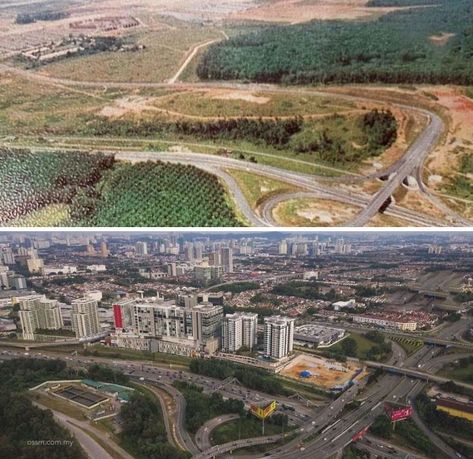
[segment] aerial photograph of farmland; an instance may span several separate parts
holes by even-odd
[[[0,226],[148,227],[333,226],[421,227],[472,226],[473,217],[473,2],[469,0],[172,0],[1,0],[0,9]]]

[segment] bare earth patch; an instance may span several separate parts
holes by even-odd
[[[304,198],[282,202],[275,207],[273,214],[278,223],[288,226],[335,226],[345,223],[354,217],[360,210],[358,207],[352,206],[342,203],[325,199]]]
[[[213,95],[211,98],[215,100],[241,100],[252,103],[259,104],[259,105],[268,103],[271,99],[269,97],[259,96],[242,91],[233,91],[229,92],[225,91],[218,91],[218,93]]]
[[[299,23],[315,20],[332,20],[336,19],[351,20],[376,16],[400,9],[400,8],[385,7],[381,8],[366,6],[368,0],[275,0],[277,1],[265,2],[259,6],[242,11],[237,12],[229,15],[229,19],[270,22]]]
[[[451,33],[439,33],[441,34],[429,36],[429,38],[432,43],[438,46],[443,46],[447,44],[449,40],[455,36],[457,34]]]
[[[157,109],[150,104],[156,99],[152,97],[134,96],[127,96],[116,100],[115,100],[113,105],[106,106],[100,111],[99,115],[109,118],[119,118],[131,113],[140,114],[145,111],[152,111]]]
[[[450,121],[445,142],[438,146],[430,156],[427,165],[429,175],[436,177],[428,182],[435,188],[443,183],[442,178],[450,176],[458,170],[459,166],[459,156],[454,154],[458,147],[467,147],[473,145],[473,100],[466,96],[460,88],[443,86],[439,87],[429,87],[428,91],[436,96],[438,104],[445,109]]]

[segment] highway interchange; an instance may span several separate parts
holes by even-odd
[[[223,156],[188,152],[120,151],[104,148],[100,151],[115,153],[116,159],[130,161],[153,161],[160,160],[192,165],[203,169],[216,175],[225,183],[237,206],[248,223],[253,226],[278,226],[272,212],[278,203],[299,197],[298,192],[290,193],[274,198],[267,203],[259,213],[249,204],[235,180],[225,171],[229,168],[243,170],[279,180],[303,188],[307,197],[328,199],[354,206],[360,209],[357,215],[344,226],[362,226],[368,224],[408,176],[414,177],[419,184],[418,192],[443,214],[444,218],[440,219],[391,203],[383,213],[399,219],[407,224],[418,226],[471,226],[470,222],[453,211],[428,189],[422,179],[423,164],[438,142],[445,129],[443,121],[437,114],[415,106],[391,103],[400,109],[417,113],[427,119],[426,126],[402,157],[385,169],[364,177],[355,177],[351,174],[330,179],[260,164],[256,164]],[[357,101],[365,100],[387,104],[368,95],[357,97],[349,95],[306,88],[288,88],[265,84],[247,84],[220,82],[202,83],[181,83],[176,80],[163,83],[119,83],[88,81],[78,81],[50,77],[45,75],[1,64],[0,72],[8,72],[46,84],[90,88],[110,88],[133,89],[148,88],[203,89],[236,89],[240,91],[264,93],[307,94]],[[381,178],[386,178],[378,192],[373,195],[340,187],[340,183]],[[31,149],[40,152],[49,148],[42,146]],[[55,141],[54,137],[47,136],[46,140]],[[75,150],[80,150],[80,146],[74,146]],[[90,151],[90,147],[83,150]]]
[[[224,397],[241,399],[247,408],[252,404],[266,404],[273,400],[273,396],[243,387],[235,380],[223,381],[190,373],[181,368],[151,363],[76,355],[60,356],[49,350],[33,350],[29,353],[30,357],[49,358],[57,356],[66,359],[67,364],[80,367],[92,363],[112,365],[127,374],[137,382],[166,391],[174,400],[176,411],[170,414],[177,430],[177,444],[191,452],[196,459],[219,457],[243,447],[259,444],[276,444],[264,457],[277,458],[291,458],[297,449],[299,458],[328,458],[337,453],[352,442],[352,437],[370,424],[382,412],[385,401],[408,403],[428,384],[421,378],[404,376],[387,371],[382,373],[374,382],[353,385],[332,401],[322,400],[309,403],[303,399],[276,396],[281,412],[285,413],[296,430],[287,434],[286,443],[281,445],[283,434],[266,437],[258,436],[221,445],[210,446],[211,430],[230,419],[224,416],[211,420],[199,431],[194,439],[185,429],[185,400],[178,390],[172,386],[174,381],[181,380],[201,386],[205,393],[220,392]],[[386,364],[398,368],[417,370],[432,374],[448,363],[472,353],[467,352],[445,353],[445,346],[426,344],[409,357],[397,343],[393,342],[392,354]],[[389,458],[406,457],[405,453],[389,442],[383,444],[369,437],[358,442],[361,448]],[[462,457],[425,425],[414,411],[413,420],[437,448],[441,457],[457,458]],[[438,338],[446,338],[463,331],[470,326],[470,320],[462,320],[439,330]],[[1,360],[22,356],[23,351],[9,349],[0,353]],[[356,408],[347,410],[347,404],[355,399],[362,403]]]

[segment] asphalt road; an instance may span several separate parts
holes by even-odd
[[[443,122],[436,114],[417,107],[400,104],[391,104],[400,108],[410,110],[428,116],[429,124],[406,152],[402,158],[389,167],[390,177],[382,188],[373,197],[347,192],[343,192],[338,188],[323,187],[316,177],[310,176],[301,181],[302,175],[285,170],[274,169],[278,178],[291,183],[295,178],[296,184],[301,184],[310,192],[327,193],[326,197],[336,199],[362,208],[361,212],[350,222],[348,226],[363,226],[371,219],[407,176],[416,174],[435,145],[444,129]],[[377,100],[369,95],[355,96],[320,91],[303,88],[285,88],[278,86],[263,84],[248,84],[221,82],[195,83],[147,83],[80,81],[49,77],[38,73],[0,64],[0,72],[9,72],[47,84],[57,84],[74,87],[140,89],[138,88],[167,88],[171,87],[180,89],[219,88],[237,89],[243,91],[275,92],[319,95],[351,100]],[[403,219],[412,224],[423,226],[470,226],[471,222],[459,216],[452,210],[443,205],[441,211],[448,210],[448,219],[440,221],[432,217],[408,210],[391,204],[385,213]],[[249,211],[247,202],[242,197],[241,190],[229,181],[222,169],[225,165],[222,157],[214,156],[214,163],[211,167],[212,171],[221,171],[220,177],[225,180],[247,220],[253,225],[261,226],[262,222],[258,215]],[[205,165],[203,155],[191,154],[195,157],[192,164],[200,167]],[[262,172],[253,164],[245,163],[249,171]],[[420,191],[426,193],[426,187],[419,181]],[[263,219],[264,226],[272,226],[268,219]],[[430,199],[435,206],[439,203],[438,199]],[[379,176],[387,171],[379,171]],[[178,163],[185,159],[180,157]],[[263,174],[268,175],[267,169]]]

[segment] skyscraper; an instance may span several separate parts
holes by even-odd
[[[229,273],[233,273],[233,249],[230,247],[225,247],[221,249],[222,259],[222,265],[224,269],[225,272]]]
[[[280,359],[286,357],[293,349],[294,325],[295,319],[281,316],[272,316],[264,319],[264,350],[265,356],[276,359]]]

